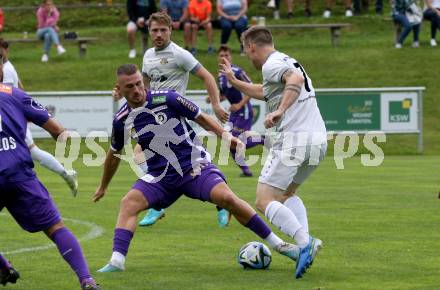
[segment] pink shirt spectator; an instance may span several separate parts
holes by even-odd
[[[60,14],[56,7],[51,8],[51,10],[48,14],[47,11],[44,7],[39,6],[41,7],[37,10],[37,14],[38,28],[51,27],[55,27],[59,19]]]
[[[4,25],[4,20],[3,11],[0,7],[0,33],[3,29]]]

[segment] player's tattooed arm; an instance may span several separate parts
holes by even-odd
[[[263,86],[260,84],[255,84],[247,82],[237,79],[232,71],[232,67],[228,60],[224,58],[219,65],[219,69],[220,73],[225,74],[230,84],[237,89],[249,97],[261,100],[264,100],[263,91]]]

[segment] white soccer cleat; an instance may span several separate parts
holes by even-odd
[[[131,60],[132,59],[136,57],[136,50],[135,49],[131,49],[129,52],[128,56]]]
[[[436,39],[431,39],[430,41],[430,45],[433,47],[437,46],[437,44]]]
[[[77,172],[74,170],[70,170],[72,171],[65,171],[62,175],[63,178],[69,187],[73,196],[75,197],[78,193],[78,189]]]
[[[331,11],[329,10],[325,10],[323,14],[323,17],[326,18],[330,18],[331,14]]]
[[[41,62],[48,62],[49,58],[47,54],[43,54],[42,59],[41,57]]]
[[[345,16],[348,17],[352,17],[353,15],[353,13],[351,9],[347,9],[345,13]]]
[[[299,255],[300,249],[297,245],[292,244],[288,243],[285,242],[276,247],[275,250],[279,253],[293,260],[293,261],[297,261]]]
[[[57,47],[57,51],[58,55],[64,54],[66,51],[63,46],[59,45]]]

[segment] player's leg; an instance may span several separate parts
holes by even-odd
[[[134,58],[136,57],[135,40],[137,28],[136,23],[132,21],[129,21],[127,25],[127,36],[129,48],[129,53],[128,57],[130,58]]]
[[[56,173],[62,177],[65,181],[71,190],[73,196],[77,196],[78,188],[77,174],[75,170],[68,171],[64,168],[60,162],[51,154],[37,147],[34,142],[29,128],[27,128],[25,141],[30,151],[32,159],[37,162],[44,167]]]
[[[20,276],[19,272],[15,269],[14,268],[9,261],[5,259],[1,254],[0,257],[0,282],[4,287],[8,282],[14,284],[18,281],[16,280],[20,278]]]

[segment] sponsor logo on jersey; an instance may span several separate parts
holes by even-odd
[[[166,100],[166,96],[162,95],[158,95],[160,96],[154,96],[152,100],[152,104],[157,104],[164,103]]]
[[[164,65],[167,64],[168,64],[168,59],[167,58],[164,58],[160,59],[160,64]]]
[[[0,92],[3,93],[12,94],[12,87],[7,85],[1,84],[0,85]]]
[[[185,107],[190,110],[190,111],[195,112],[197,111],[197,107],[191,102],[188,100],[187,100],[180,96],[179,96],[175,99]]]

